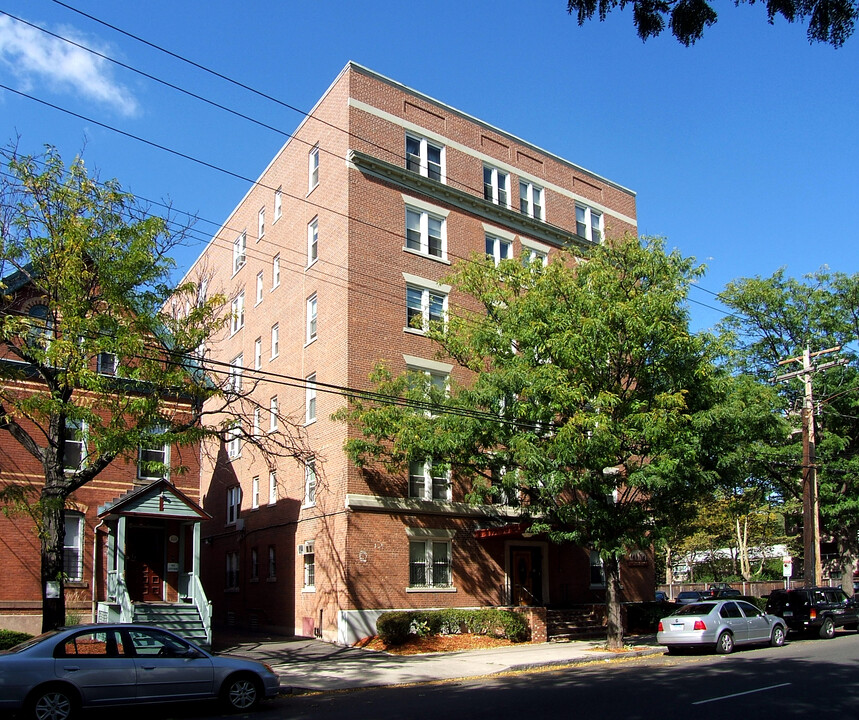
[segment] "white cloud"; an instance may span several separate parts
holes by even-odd
[[[138,108],[138,103],[130,91],[113,79],[111,66],[107,61],[84,50],[5,16],[0,16],[0,62],[6,65],[30,88],[42,81],[55,89],[74,90],[86,98],[112,107],[125,116],[136,115]],[[59,34],[71,37],[67,31]]]

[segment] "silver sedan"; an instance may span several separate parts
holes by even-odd
[[[719,653],[726,654],[732,652],[735,646],[747,644],[769,644],[773,646],[783,646],[786,636],[786,628],[782,619],[774,615],[766,614],[749,602],[729,599],[698,602],[684,606],[671,615],[660,620],[658,625],[657,642],[668,647],[669,652],[675,652],[684,648],[703,647],[712,647]]]
[[[279,690],[279,679],[270,666],[251,660],[211,654],[169,631],[149,625],[127,624],[98,624],[61,629],[43,634],[0,653],[0,716],[5,711],[23,710],[27,716],[36,720],[68,720],[82,708],[135,703],[167,702],[219,698],[231,710],[247,711],[255,707],[261,698],[275,696]]]

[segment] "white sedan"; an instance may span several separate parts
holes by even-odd
[[[657,642],[668,647],[669,652],[675,652],[684,648],[711,647],[719,653],[726,654],[732,652],[735,646],[749,644],[769,644],[773,646],[783,646],[787,631],[783,620],[777,616],[766,614],[750,603],[742,600],[726,599],[698,602],[684,606],[671,615],[660,620],[658,625]]]

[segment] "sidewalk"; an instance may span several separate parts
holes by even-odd
[[[251,658],[271,664],[280,677],[282,686],[290,687],[294,691],[325,691],[374,687],[491,675],[502,672],[603,661],[664,653],[664,648],[656,644],[655,635],[633,636],[626,639],[633,649],[620,653],[599,651],[605,640],[588,640],[554,643],[511,645],[502,648],[404,656],[352,647],[341,647],[313,639],[300,639],[263,636],[253,639],[245,635],[231,639],[224,638],[217,644],[220,652]]]

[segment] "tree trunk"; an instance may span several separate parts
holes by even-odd
[[[40,532],[42,608],[42,632],[66,625],[64,588],[64,543],[65,537],[64,516],[65,494],[46,478],[47,483],[41,493],[43,525]]]
[[[619,560],[614,556],[602,559],[606,583],[607,644],[607,648],[611,650],[623,648],[623,626],[621,608],[620,565]]]

